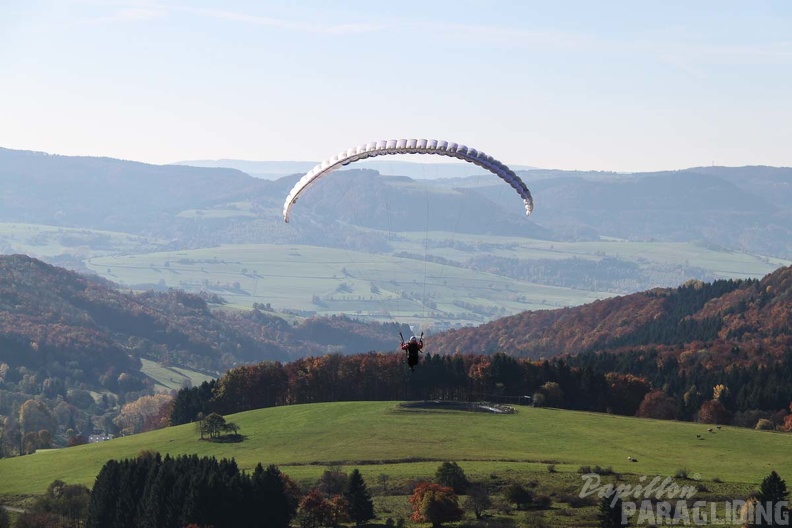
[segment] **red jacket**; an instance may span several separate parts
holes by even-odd
[[[423,345],[422,339],[415,343],[405,342],[401,344],[401,349],[410,352],[416,352],[422,349]]]

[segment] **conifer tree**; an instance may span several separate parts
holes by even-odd
[[[789,494],[785,481],[778,475],[776,471],[772,471],[768,476],[763,479],[757,497],[757,504],[765,510],[772,519],[764,519],[757,515],[754,526],[773,526],[774,522],[779,520],[776,511],[780,515],[788,515],[788,508],[783,505],[779,505],[779,503],[785,503]]]
[[[265,469],[258,463],[252,476],[252,492],[259,509],[259,515],[262,525],[275,528],[286,528],[296,513],[296,504],[293,504],[287,494],[282,473],[275,465],[270,465]]]
[[[623,505],[620,497],[616,497],[615,502],[612,496],[604,496],[600,501],[599,505],[598,520],[599,518],[601,528],[622,528],[630,525],[623,518]]]
[[[4,508],[0,507],[0,528],[10,528],[11,526],[10,521],[10,517]]]
[[[119,482],[121,465],[116,460],[109,460],[102,468],[97,476],[91,495],[88,518],[86,524],[86,528],[100,528],[114,525],[113,524],[115,513],[115,505],[117,501],[119,489],[117,483]]]
[[[789,493],[787,489],[785,481],[778,475],[776,471],[772,471],[768,476],[764,478],[760,486],[758,498],[764,502],[780,502],[785,501]]]
[[[347,488],[344,495],[349,503],[349,518],[359,526],[363,523],[375,517],[373,502],[361,473],[358,469],[354,469],[350,475]]]

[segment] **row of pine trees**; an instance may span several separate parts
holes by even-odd
[[[300,509],[317,518],[315,522],[324,523],[328,515],[359,523],[374,518],[373,502],[359,471],[354,470],[346,481],[342,492],[328,500],[316,491],[303,496],[295,482],[273,465],[265,468],[259,463],[251,473],[241,471],[234,460],[192,456],[162,457],[157,453],[142,453],[138,458],[108,461],[98,474],[90,499],[86,528],[181,528],[185,527],[242,528],[255,527],[286,528]]]

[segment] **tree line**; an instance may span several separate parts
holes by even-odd
[[[263,526],[286,527],[295,514],[298,506],[295,498],[288,490],[293,484],[274,466],[264,467],[259,463],[251,474],[240,471],[234,459],[200,458],[196,455],[171,457],[167,455],[163,458],[157,453],[144,453],[135,459],[111,460],[104,465],[97,476],[91,495],[86,524],[86,528],[102,528],[111,526],[118,528],[181,528],[185,526],[246,527]]]
[[[488,401],[517,404],[524,403],[570,409],[666,419],[694,420],[754,427],[759,419],[770,419],[783,426],[792,391],[792,350],[772,366],[736,365],[725,371],[686,367],[679,359],[651,350],[639,350],[616,355],[590,353],[575,357],[535,361],[499,353],[492,355],[434,355],[429,352],[414,373],[407,371],[402,354],[371,353],[346,356],[336,354],[303,358],[287,364],[268,362],[237,367],[218,379],[178,391],[169,417],[172,425],[194,422],[201,412],[228,414],[254,409],[293,404],[341,401],[425,400]]]
[[[241,471],[234,460],[196,456],[161,457],[159,453],[143,452],[135,459],[109,460],[99,472],[87,508],[86,528],[181,528],[185,527],[244,528],[249,527],[286,528],[295,517],[299,517],[300,525],[305,527],[338,526],[341,521],[359,524],[375,517],[373,503],[361,473],[355,468],[349,476],[338,469],[327,470],[317,486],[305,491],[274,465],[264,468],[260,462],[252,472]]]

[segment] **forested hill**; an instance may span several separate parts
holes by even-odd
[[[72,369],[80,374],[50,372],[54,376],[78,375],[93,380],[109,372],[136,371],[140,368],[134,358],[148,358],[166,363],[190,366],[209,372],[220,372],[236,363],[272,360],[286,361],[309,355],[392,350],[399,329],[393,324],[365,324],[344,317],[312,318],[293,325],[262,307],[247,311],[222,310],[222,299],[209,295],[192,295],[180,291],[129,293],[118,290],[111,283],[55,267],[24,255],[0,256],[0,343],[4,362],[34,370]],[[679,353],[707,349],[713,363],[778,354],[792,346],[792,268],[784,267],[758,281],[689,282],[677,288],[658,289],[600,301],[573,308],[526,312],[476,327],[455,330],[431,336],[427,349],[440,354],[504,352],[514,356],[536,358],[593,351],[613,351],[652,347]]]
[[[287,360],[306,355],[319,355],[329,352],[353,353],[393,348],[398,329],[392,325],[364,324],[341,317],[306,320],[296,326],[266,311],[257,309],[245,312],[221,310],[221,300],[215,297],[194,295],[174,290],[166,292],[124,293],[103,280],[87,277],[22,255],[0,256],[0,363],[6,363],[14,372],[22,368],[49,378],[78,382],[92,386],[113,384],[121,373],[140,377],[140,357],[171,364],[189,366],[209,372],[221,372],[237,363],[270,360]]]
[[[714,366],[742,360],[764,362],[792,348],[792,267],[783,267],[760,280],[703,282],[691,281],[677,288],[657,289],[596,302],[582,306],[557,310],[526,312],[476,327],[450,331],[431,338],[431,348],[446,354],[503,352],[515,356],[537,358],[594,351],[622,351],[648,347],[689,357],[695,353],[696,361]]]

